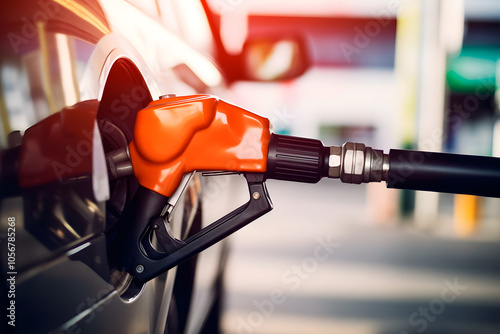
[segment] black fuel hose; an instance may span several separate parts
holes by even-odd
[[[387,188],[418,190],[475,195],[493,197],[500,197],[500,158],[442,153],[433,153],[429,152],[392,149],[389,153],[389,168],[387,178]]]

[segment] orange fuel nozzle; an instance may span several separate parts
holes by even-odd
[[[196,170],[219,170],[241,172],[265,172],[267,167],[268,149],[271,134],[269,120],[210,95],[196,95],[165,98],[152,102],[138,113],[134,133],[134,139],[129,146],[130,155],[135,175],[142,186],[168,197],[172,195],[180,183],[184,174]]]
[[[378,182],[387,179],[388,157],[382,152],[358,143],[347,143],[340,147],[325,147],[320,140],[271,134],[269,120],[210,95],[196,95],[190,96],[165,98],[152,102],[137,115],[133,141],[129,145],[130,156],[134,172],[141,185],[162,195],[170,197],[178,187],[184,174],[197,170],[216,170],[234,172],[256,172],[264,174],[264,179],[274,179],[312,183],[317,183],[322,177],[340,178],[342,182],[353,183]]]

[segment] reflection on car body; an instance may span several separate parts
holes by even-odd
[[[212,277],[203,275],[213,293],[211,301],[191,303],[193,292],[199,290],[194,282],[197,260],[193,259],[161,276],[143,287],[131,288],[129,275],[115,270],[106,255],[106,233],[118,219],[137,188],[137,181],[132,177],[108,181],[105,167],[95,165],[108,152],[126,146],[132,138],[136,112],[164,93],[190,94],[223,89],[222,75],[209,59],[184,42],[181,34],[177,35],[164,24],[165,15],[143,9],[146,2],[39,0],[4,4],[1,13],[2,44],[1,49],[2,96],[6,108],[2,112],[3,135],[15,129],[25,129],[50,116],[52,121],[30,127],[17,142],[24,141],[23,152],[18,152],[22,167],[20,180],[23,190],[20,196],[3,200],[1,216],[15,216],[17,220],[17,315],[16,328],[19,333],[57,333],[96,332],[143,333],[184,332],[191,308],[201,307],[190,320],[192,329],[199,330],[209,313],[220,288],[220,255],[207,263],[216,268]],[[188,235],[201,228],[200,178],[195,176],[179,201],[179,205],[170,223],[179,237]],[[162,8],[175,9],[174,1],[161,1]],[[80,122],[77,115],[89,115],[89,122]],[[193,0],[191,6],[197,6],[204,13],[200,3]],[[167,17],[175,17],[178,13],[171,11]],[[217,253],[222,254],[222,245]]]

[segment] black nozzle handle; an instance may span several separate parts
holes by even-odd
[[[168,202],[168,197],[162,195],[140,185],[132,200],[127,206],[119,221],[108,232],[108,252],[109,262],[118,269],[129,272],[131,274],[135,274],[138,266],[140,265],[144,267],[146,257],[142,251],[141,241],[149,224],[156,218],[159,217]]]
[[[467,194],[491,197],[500,197],[500,158],[442,153],[405,150],[394,150],[389,151],[389,169],[387,177],[387,188],[431,191],[462,194]]]
[[[272,134],[270,140],[266,174],[266,178],[311,183],[316,183],[323,177],[328,175],[328,163],[330,148],[324,146],[320,140],[283,135]]]

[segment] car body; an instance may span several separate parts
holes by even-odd
[[[223,75],[210,59],[213,46],[210,29],[201,3],[193,1],[102,1],[30,0],[2,5],[1,45],[2,101],[5,107],[2,113],[3,135],[15,130],[9,137],[9,147],[36,147],[23,152],[24,166],[31,166],[20,171],[20,182],[24,184],[20,195],[1,200],[2,232],[7,230],[7,219],[15,220],[15,258],[13,270],[7,268],[7,234],[2,235],[2,273],[15,272],[15,284],[2,287],[15,289],[13,299],[2,293],[2,307],[15,300],[14,324],[17,333],[164,333],[201,332],[204,325],[209,332],[217,329],[217,314],[226,247],[222,243],[140,287],[131,289],[128,274],[119,272],[108,262],[106,233],[119,219],[138,186],[133,176],[110,182],[95,166],[96,156],[126,146],[132,138],[136,112],[163,94],[221,93],[226,91]],[[185,237],[199,230],[203,224],[201,178],[195,175],[179,197],[171,223],[176,237]],[[62,166],[57,180],[46,178],[43,169],[56,171],[53,154],[61,154],[68,164]],[[77,113],[88,115],[89,127],[69,120],[68,116]],[[71,144],[72,138],[86,130],[94,135]],[[197,22],[197,31],[185,31],[188,22]],[[67,170],[77,170],[83,171],[77,177]],[[38,181],[25,183],[34,176]],[[15,328],[3,322],[7,330]]]

